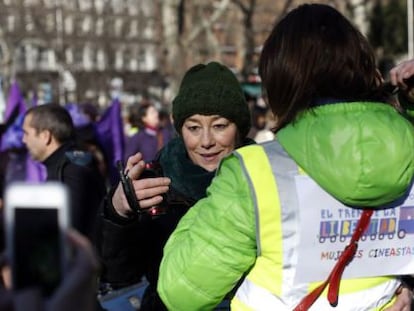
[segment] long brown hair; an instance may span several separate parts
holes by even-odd
[[[259,71],[270,106],[277,120],[276,130],[293,121],[300,112],[309,108],[313,100],[320,98],[333,98],[345,101],[364,100],[370,101],[383,99],[381,88],[381,77],[376,68],[374,53],[366,38],[341,14],[330,6],[319,4],[306,4],[298,7],[286,15],[274,28],[264,44],[259,63]]]

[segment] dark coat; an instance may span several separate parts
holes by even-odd
[[[171,179],[170,189],[165,200],[169,210],[166,214],[153,218],[149,217],[126,219],[117,214],[111,202],[113,191],[109,194],[103,205],[103,211],[101,219],[101,235],[98,244],[98,250],[103,268],[101,278],[101,282],[114,289],[125,287],[139,282],[145,275],[149,284],[140,310],[165,310],[156,290],[159,266],[162,258],[163,247],[179,221],[189,208],[206,195],[206,190],[216,172],[209,172],[194,164],[188,157],[183,142],[181,138],[175,138],[161,150],[157,159],[161,165],[164,175]],[[250,139],[246,144],[253,143]]]
[[[47,181],[60,181],[68,186],[71,203],[70,206],[70,216],[73,227],[90,238],[94,232],[96,220],[101,202],[106,193],[106,188],[103,176],[100,173],[90,153],[78,150],[71,144],[64,144],[47,158],[43,163],[47,170]]]

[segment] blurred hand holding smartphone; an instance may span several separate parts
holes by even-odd
[[[69,263],[69,250],[66,235],[70,222],[69,217],[69,200],[68,189],[62,183],[50,182],[39,184],[19,183],[10,184],[5,190],[5,211],[6,252],[12,271],[12,290],[17,291],[34,287],[40,289],[44,297],[49,297],[61,283],[66,273]]]

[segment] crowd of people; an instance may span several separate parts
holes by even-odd
[[[119,172],[123,177],[114,183],[108,183],[98,157],[76,140],[76,121],[66,108],[53,104],[31,107],[24,113],[22,142],[32,158],[45,166],[47,179],[62,182],[68,186],[71,196],[71,216],[75,230],[68,233],[70,242],[75,250],[70,272],[51,298],[44,300],[37,291],[12,292],[8,273],[1,274],[0,310],[102,310],[96,297],[99,286],[111,291],[126,288],[144,279],[148,282],[139,310],[213,310],[218,307],[235,310],[374,310],[402,311],[411,309],[414,282],[410,275],[398,275],[401,267],[395,266],[395,275],[365,275],[363,265],[359,276],[341,279],[346,266],[362,264],[354,260],[358,239],[358,224],[352,241],[338,258],[332,273],[315,283],[296,280],[300,262],[308,260],[300,250],[304,227],[304,211],[315,207],[318,202],[302,200],[301,193],[321,191],[337,202],[362,212],[361,221],[374,210],[397,208],[412,190],[414,171],[414,82],[414,59],[400,63],[389,71],[390,81],[386,83],[379,72],[375,55],[368,41],[349,20],[331,6],[319,4],[304,4],[290,11],[277,23],[264,43],[259,62],[259,72],[265,97],[250,105],[237,78],[229,68],[215,61],[194,65],[186,71],[172,105],[171,115],[158,110],[152,102],[131,105],[128,119],[130,127],[124,138],[123,171]],[[273,115],[271,131],[267,122],[269,114]],[[1,261],[2,267],[7,266],[7,259]],[[307,187],[312,181],[317,187]]]

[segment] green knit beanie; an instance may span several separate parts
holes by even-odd
[[[220,115],[235,123],[242,139],[245,138],[250,129],[251,123],[251,118],[249,109],[243,92],[239,82],[233,73],[226,67],[216,62],[211,62],[206,65],[202,64],[195,65],[187,71],[181,83],[179,91],[172,104],[172,112],[176,131],[181,134],[181,129],[184,122],[187,118],[195,114],[206,115]]]

